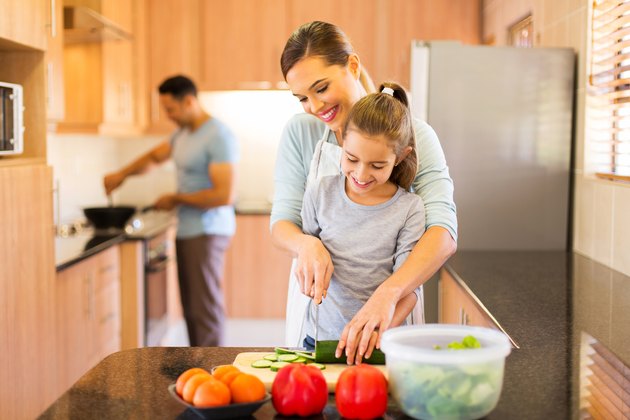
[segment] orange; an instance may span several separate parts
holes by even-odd
[[[196,367],[197,368],[191,368],[180,374],[176,382],[176,391],[178,395],[182,396],[183,389],[186,382],[190,377],[197,373],[209,373],[204,369],[200,368]]]
[[[221,376],[221,377],[220,381],[224,383],[225,385],[229,386],[234,379],[238,376],[242,374],[244,374],[239,370],[235,370],[237,371],[230,371]]]
[[[265,387],[262,381],[257,377],[253,375],[244,373],[238,376],[230,383],[230,389],[232,396],[232,402],[237,403],[242,403],[258,401],[264,398],[266,394]]]
[[[240,371],[236,366],[232,365],[221,365],[216,367],[212,370],[212,374],[216,379],[221,380],[222,377],[229,372],[240,372]]]
[[[197,373],[191,376],[186,382],[183,388],[182,393],[182,398],[187,402],[192,403],[195,391],[203,382],[210,380],[214,380],[210,374],[206,372],[207,373]]]
[[[198,386],[194,394],[193,401],[193,405],[197,407],[209,407],[226,405],[230,403],[231,399],[231,394],[229,388],[221,381],[212,379],[204,382]]]

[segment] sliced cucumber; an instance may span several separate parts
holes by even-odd
[[[264,359],[260,359],[251,363],[251,366],[255,368],[269,368],[271,367],[273,362],[269,360]]]
[[[289,362],[281,361],[276,361],[278,362],[273,362],[270,366],[270,368],[272,372],[276,372],[281,369],[281,368],[290,364]]]
[[[326,369],[326,366],[324,364],[313,362],[315,363],[310,363],[309,366],[313,366],[318,368],[318,369],[322,370]]]
[[[297,360],[298,358],[299,357],[295,354],[281,354],[277,356],[277,360],[283,362],[293,362]]]
[[[263,359],[273,362],[277,361],[278,360],[278,356],[275,354],[268,354],[263,357]]]
[[[309,360],[304,357],[300,356],[298,356],[297,359],[292,362],[293,363],[300,363],[304,364],[308,362]]]

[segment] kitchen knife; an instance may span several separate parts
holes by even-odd
[[[316,305],[315,308],[315,355],[317,352],[318,335],[319,315],[319,304],[314,304]]]

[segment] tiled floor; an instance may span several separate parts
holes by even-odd
[[[284,345],[284,337],[285,319],[227,319],[226,334],[224,346],[239,347],[272,347]],[[188,346],[189,344],[185,324],[183,320],[176,328],[172,329],[164,341],[164,346]]]

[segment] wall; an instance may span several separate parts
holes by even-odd
[[[585,135],[585,97],[587,77],[589,14],[590,0],[484,0],[483,5],[483,39],[488,41],[493,40],[493,45],[507,45],[508,27],[531,13],[535,32],[534,46],[543,47],[573,47],[577,54],[577,73],[576,96],[574,186],[573,229],[573,250],[630,276],[630,192],[630,185],[596,179],[585,165],[585,155],[589,152],[585,146],[587,139]]]
[[[224,92],[202,92],[199,96],[201,103],[208,112],[225,122],[232,130],[239,142],[241,152],[237,181],[238,205],[244,208],[269,207],[273,191],[273,171],[279,139],[284,125],[293,114],[303,111],[298,101],[287,91],[228,91]],[[58,190],[55,200],[55,219],[62,223],[70,223],[83,218],[82,207],[108,205],[102,182],[103,176],[110,171],[116,170],[163,141],[164,137],[151,136],[127,138],[118,138],[80,134],[51,134],[48,139],[48,162],[52,166],[55,185]],[[130,178],[113,195],[113,204],[118,205],[133,205],[139,207],[152,204],[159,195],[176,190],[176,175],[174,165],[170,162],[149,173]],[[57,196],[59,200],[59,217],[57,218]]]

